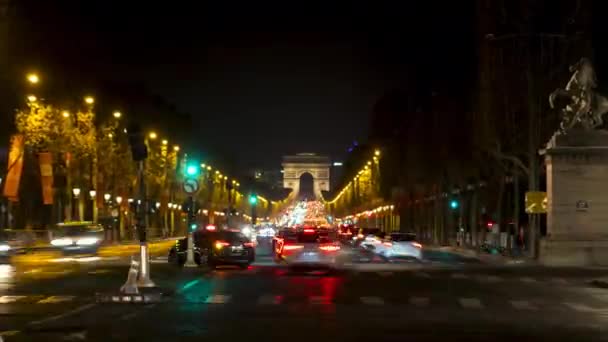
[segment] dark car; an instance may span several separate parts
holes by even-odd
[[[212,231],[204,230],[200,230],[194,233],[194,261],[199,265],[207,265],[212,268],[222,265],[233,265],[245,268],[255,261],[255,250],[254,243],[243,234],[238,231],[228,230]],[[169,262],[182,265],[186,262],[187,252],[187,239],[182,239],[177,241],[175,246],[169,251]]]

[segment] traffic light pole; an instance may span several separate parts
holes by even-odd
[[[187,225],[188,229],[187,246],[187,258],[184,267],[198,267],[194,259],[194,241],[192,225],[195,223],[194,203],[193,196],[189,196],[188,199],[189,204]]]
[[[155,286],[154,282],[150,279],[150,274],[148,246],[147,242],[146,231],[145,217],[147,209],[146,191],[145,182],[145,175],[144,171],[145,163],[144,159],[143,160],[138,161],[138,182],[139,188],[137,212],[137,221],[136,225],[139,236],[140,244],[140,252],[139,275],[137,282],[137,287],[153,287]]]

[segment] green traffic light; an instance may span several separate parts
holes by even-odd
[[[450,207],[453,209],[457,209],[459,205],[458,201],[454,200],[450,201]]]
[[[192,223],[190,226],[191,231],[192,231],[196,230],[197,226],[197,225],[196,223]]]
[[[253,205],[255,205],[257,202],[257,196],[255,195],[251,195],[249,198],[249,203]]]
[[[186,174],[189,176],[194,176],[198,174],[199,170],[197,165],[195,164],[191,164],[193,165],[188,165],[186,169]]]

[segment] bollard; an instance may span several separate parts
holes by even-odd
[[[125,294],[137,294],[139,293],[137,285],[137,281],[139,264],[137,261],[132,258],[131,261],[131,265],[129,270],[127,279],[124,285],[120,289],[121,292]]]

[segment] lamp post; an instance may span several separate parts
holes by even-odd
[[[80,221],[80,204],[79,197],[81,190],[80,188],[73,188],[72,191],[74,200],[73,211],[73,217],[74,215],[76,221]]]
[[[118,229],[117,240],[120,241],[122,236],[123,236],[123,228],[122,211],[121,204],[123,200],[124,199],[120,196],[116,196],[115,200],[117,205],[118,213]]]
[[[97,204],[96,201],[96,190],[90,190],[89,193],[91,202],[92,220],[93,222],[97,222],[98,218]]]

